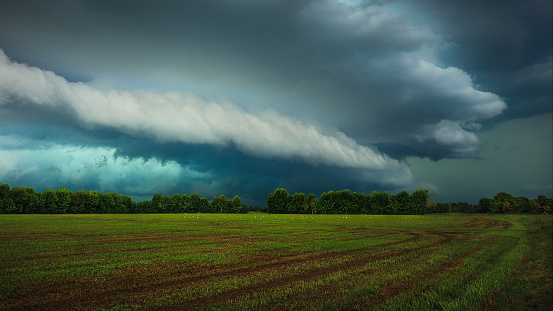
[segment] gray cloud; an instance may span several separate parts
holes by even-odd
[[[358,141],[366,143],[394,143],[413,145],[418,143],[413,134],[424,134],[424,128],[445,119],[461,122],[494,117],[503,111],[505,104],[497,95],[477,88],[468,73],[459,68],[441,65],[437,55],[447,43],[443,35],[411,18],[408,14],[383,3],[352,3],[332,1],[300,1],[296,2],[192,1],[162,5],[147,1],[139,5],[111,4],[100,2],[84,2],[39,4],[31,10],[22,3],[15,3],[5,9],[13,12],[4,22],[19,30],[3,33],[10,49],[14,49],[30,64],[38,62],[63,75],[92,77],[91,85],[104,89],[161,88],[165,91],[181,90],[219,102],[224,99],[253,112],[262,112],[269,108],[284,116],[294,116],[303,122],[323,124],[326,129],[336,128]],[[33,55],[25,57],[11,36],[18,36],[19,41],[43,40],[40,61]],[[70,49],[59,49],[65,42],[73,42]],[[454,154],[455,147],[444,154],[433,155],[439,157]],[[419,145],[419,149],[430,152],[434,149]],[[23,18],[14,19],[18,11]]]
[[[507,121],[481,133],[481,138],[485,146],[479,150],[476,158],[462,159],[445,159],[435,162],[428,159],[414,158],[408,158],[407,161],[412,169],[415,177],[429,182],[427,189],[432,189],[431,195],[436,201],[463,202],[467,201],[473,204],[477,204],[479,199],[484,197],[491,198],[499,192],[506,192],[516,196],[524,196],[530,198],[535,198],[541,194],[549,197],[553,195],[552,159],[553,155],[552,143],[553,139],[552,114],[548,113],[530,117]]]
[[[450,2],[437,0],[403,1],[272,1],[217,0],[165,1],[50,1],[23,0],[0,2],[0,48],[15,61],[4,60],[3,70],[13,70],[0,81],[0,129],[5,137],[27,137],[35,147],[4,144],[2,151],[50,149],[54,145],[104,149],[106,156],[176,163],[210,176],[184,185],[207,193],[254,193],[258,199],[277,186],[290,186],[291,190],[351,188],[357,191],[368,188],[390,191],[397,185],[425,184],[412,175],[403,159],[411,155],[438,160],[477,157],[489,142],[480,138],[481,133],[501,122],[551,112],[551,22],[551,1],[475,1]]]
[[[240,151],[257,156],[272,158],[298,158],[311,164],[322,164],[344,167],[386,171],[391,176],[382,181],[398,183],[408,183],[410,174],[408,168],[401,163],[369,148],[357,144],[354,140],[339,132],[332,135],[324,135],[317,127],[284,117],[273,111],[267,111],[257,115],[250,114],[231,104],[221,104],[213,102],[205,102],[192,96],[178,93],[160,94],[148,92],[111,91],[103,92],[81,83],[70,83],[53,73],[12,62],[0,50],[0,104],[11,102],[21,102],[30,107],[43,105],[72,111],[85,127],[107,127],[114,128],[132,136],[150,137],[160,142],[170,141],[217,145],[235,144]]]
[[[466,130],[462,127],[460,123],[447,120],[441,120],[438,124],[429,126],[426,129],[426,134],[418,137],[419,140],[423,143],[428,140],[430,140],[442,146],[448,146],[453,148],[453,156],[464,157],[474,155],[478,150],[479,140],[475,134]]]

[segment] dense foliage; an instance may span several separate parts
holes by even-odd
[[[482,198],[477,206],[466,202],[452,203],[436,203],[428,195],[428,190],[420,189],[415,191],[411,194],[405,191],[389,195],[385,192],[378,192],[374,191],[370,194],[357,193],[349,190],[333,191],[322,193],[319,199],[312,193],[307,198],[304,193],[295,193],[291,196],[284,188],[279,188],[267,197],[267,212],[277,214],[281,213],[340,214],[402,215],[411,214],[446,213],[490,213],[501,214],[516,213],[553,214],[553,199],[540,195],[535,199],[530,200],[525,197],[514,197],[504,192],[500,192],[492,199]]]
[[[279,188],[267,197],[267,212],[272,213],[284,213],[295,214],[299,213],[318,214],[391,214],[395,215],[408,214],[425,214],[428,198],[428,190],[420,189],[410,194],[404,190],[397,194],[388,195],[387,193],[374,191],[372,194],[366,195],[362,193],[352,192],[348,189],[339,191],[329,191],[321,194],[318,200],[314,194],[307,196],[303,193],[295,193],[291,196],[284,188]]]
[[[42,192],[37,192],[31,187],[16,187],[12,188],[7,184],[0,184],[0,213],[31,214],[41,213],[48,214],[61,214],[70,213],[74,214],[87,213],[193,213],[200,212],[205,213],[210,212],[243,213],[250,211],[250,207],[242,205],[237,195],[232,201],[223,196],[215,197],[211,202],[195,193],[182,195],[176,194],[170,196],[158,194],[154,195],[152,199],[141,202],[134,202],[130,196],[117,194],[113,192],[105,194],[95,191],[88,191],[78,190],[73,192],[65,188],[60,188],[56,190],[47,189]]]
[[[405,191],[394,194],[374,191],[370,194],[358,193],[347,190],[323,192],[318,199],[313,192],[307,196],[303,193],[290,194],[284,188],[278,188],[268,196],[265,212],[277,214],[355,214],[394,215],[440,213],[520,213],[549,214],[553,213],[553,199],[541,195],[531,200],[524,197],[515,197],[503,192],[499,193],[492,199],[482,198],[477,206],[466,202],[454,203],[436,203],[428,196],[428,190],[420,189],[410,194]],[[231,200],[224,195],[214,196],[210,202],[196,193],[182,195],[178,194],[168,195],[155,194],[152,199],[141,202],[134,202],[130,196],[113,193],[102,193],[95,191],[71,191],[65,188],[47,189],[42,192],[37,192],[31,187],[11,187],[6,183],[0,185],[0,213],[9,214],[52,214],[121,213],[246,213],[252,210],[260,210],[241,203],[238,195]]]
[[[480,199],[478,204],[474,205],[467,202],[447,203],[438,203],[431,201],[428,205],[427,213],[485,213],[508,214],[522,213],[523,214],[553,214],[553,199],[540,194],[536,199],[529,199],[525,197],[516,197],[504,192],[500,192],[491,199],[487,198]]]

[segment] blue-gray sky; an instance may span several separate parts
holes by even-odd
[[[212,0],[190,1],[45,1],[23,0],[0,2],[0,181],[15,186],[33,186],[37,191],[61,187],[127,194],[140,201],[156,194],[197,193],[210,199],[215,195],[240,196],[244,203],[262,206],[268,194],[282,186],[290,192],[319,193],[347,188],[358,192],[414,190],[425,187],[436,201],[477,201],[501,191],[532,198],[541,193],[552,197],[552,1],[444,1],[434,0],[402,1],[308,0],[296,1]]]

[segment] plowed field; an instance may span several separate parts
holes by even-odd
[[[402,310],[535,309],[550,310],[552,304],[553,218],[549,216],[515,215],[427,215],[421,216],[212,214],[126,215],[0,215],[0,310],[267,310]]]

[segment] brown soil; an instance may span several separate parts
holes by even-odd
[[[25,295],[9,298],[6,302],[13,305],[12,310],[78,310],[106,308],[118,303],[139,304],[161,297],[196,288],[209,283],[225,280],[258,277],[299,268],[297,273],[283,273],[282,277],[275,276],[265,281],[261,278],[254,284],[209,295],[188,301],[183,301],[173,306],[165,306],[160,309],[189,310],[201,308],[211,304],[224,302],[253,293],[269,292],[297,281],[307,281],[322,278],[330,274],[364,266],[371,262],[382,260],[449,243],[456,238],[464,238],[457,232],[430,230],[401,230],[400,232],[411,234],[409,238],[380,245],[376,248],[329,252],[288,253],[277,257],[267,253],[264,257],[251,258],[245,264],[216,266],[208,263],[191,264],[187,263],[159,262],[145,265],[126,267],[111,275],[93,276],[43,282],[35,285]],[[243,245],[252,240],[241,236],[199,236],[191,237],[175,236],[176,240],[187,241],[201,239],[213,239],[213,243],[224,245]],[[370,305],[378,304],[421,281],[422,278],[394,284],[385,289],[378,299],[366,301]],[[463,257],[446,263],[431,272],[431,276],[459,264]],[[136,239],[133,237],[113,237],[110,242],[121,243]],[[396,246],[413,243],[398,250]],[[150,251],[163,251],[153,247]],[[137,249],[124,249],[120,251],[132,251]],[[329,264],[330,259],[337,262]]]
[[[469,220],[462,226],[473,228],[482,228],[486,229],[493,228],[500,228],[505,230],[509,229],[512,225],[512,223],[508,221],[503,220],[493,219],[489,217],[473,216],[467,216]]]

